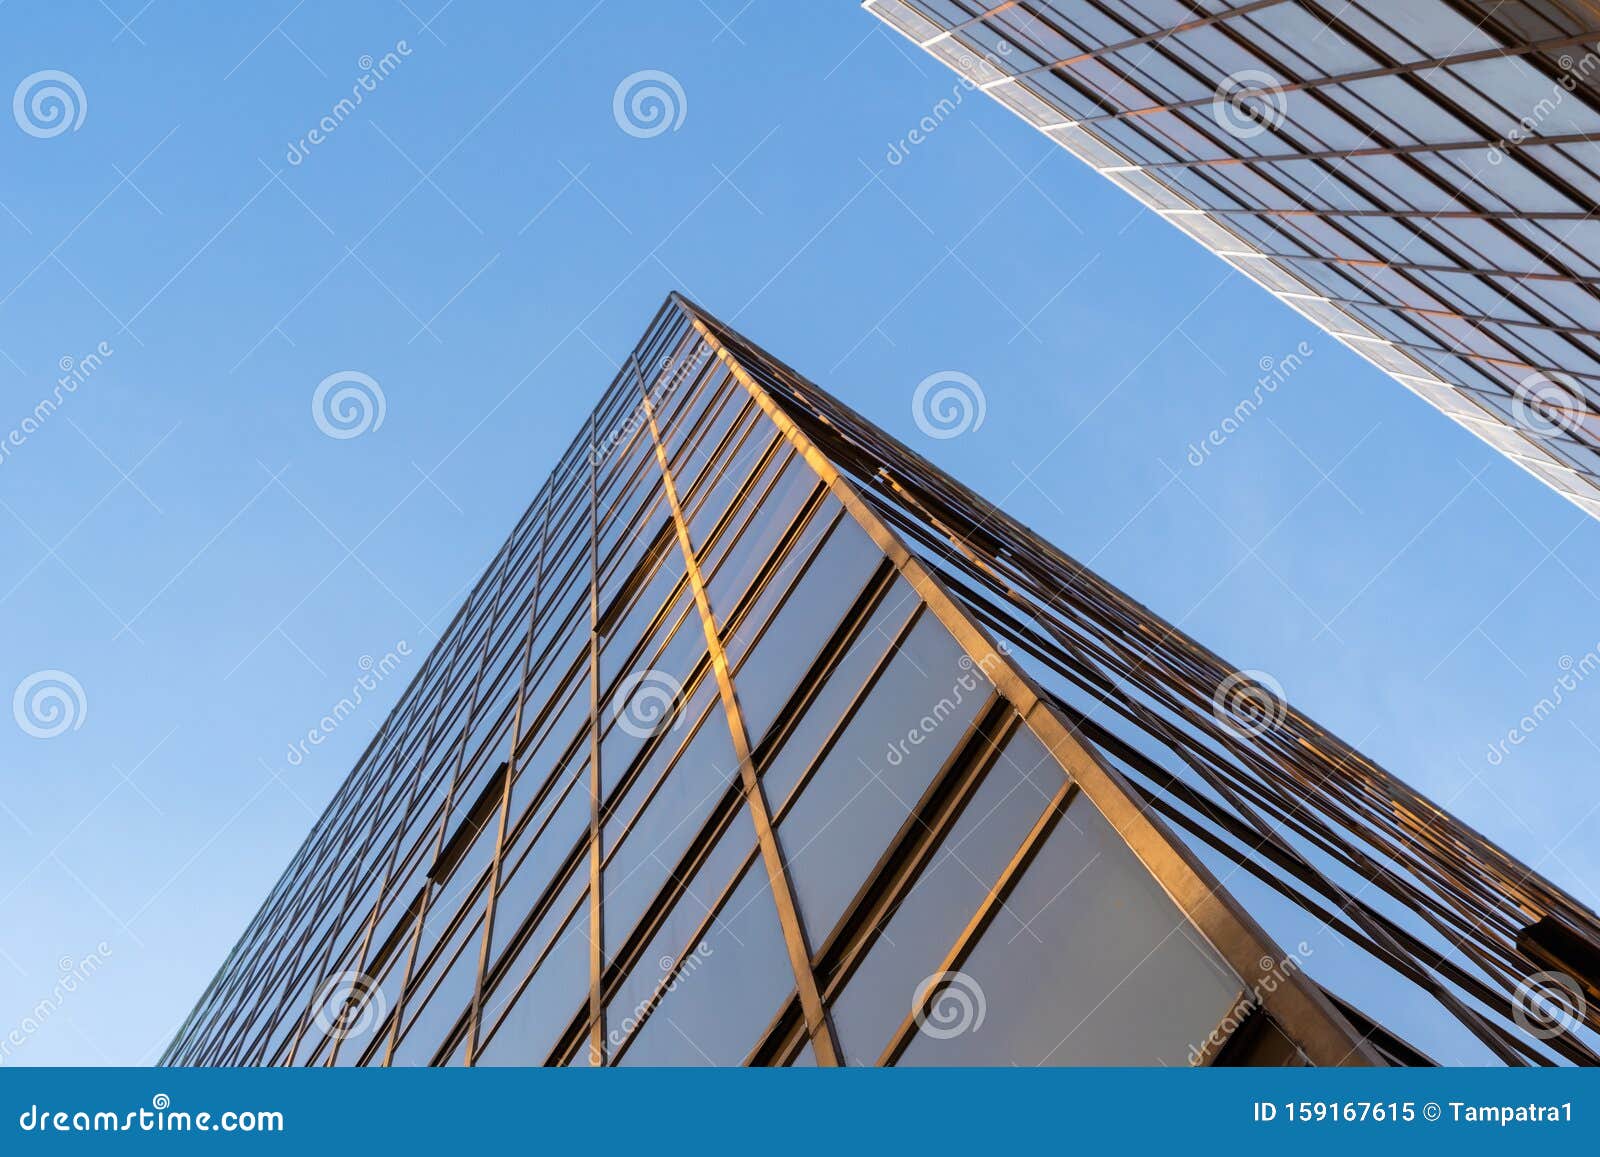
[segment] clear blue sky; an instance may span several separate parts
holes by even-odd
[[[0,6],[0,96],[42,69],[70,73],[88,105],[77,128],[37,137],[0,118],[0,437],[53,393],[61,359],[113,351],[0,465],[0,692],[41,671],[67,671],[83,688],[82,725],[48,740],[0,726],[0,1037],[53,992],[62,962],[110,953],[5,1063],[149,1062],[196,998],[391,704],[669,289],[683,290],[1239,665],[1269,671],[1295,703],[1592,904],[1600,855],[1600,679],[1583,686],[1498,767],[1485,754],[1600,638],[1600,527],[988,101],[967,98],[897,165],[889,150],[953,88],[953,77],[850,4],[728,0],[520,5],[372,0],[326,5],[69,0]],[[981,429],[936,442],[913,422],[912,391],[941,370],[971,374],[989,403]],[[317,384],[343,370],[370,375],[387,403],[382,426],[352,439],[327,438],[311,417]],[[649,138],[619,129],[612,100],[622,78],[647,68],[672,74],[685,94],[682,124]],[[287,751],[376,659],[405,641],[414,655],[344,726],[296,766]],[[1262,360],[1284,358],[1304,340],[1313,354],[1200,468],[1187,453],[1253,392]],[[296,165],[287,154],[401,40],[410,52]]]

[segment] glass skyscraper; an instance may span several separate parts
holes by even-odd
[[[171,1043],[164,1062],[177,1065],[1297,1064],[1592,1063],[1600,1046],[1595,913],[1290,708],[1269,684],[1233,668],[689,302],[668,300]]]
[[[1600,12],[1593,3],[1520,0],[1204,0],[1195,4],[1158,0],[865,0],[864,7],[957,72],[964,90],[982,89],[1121,188],[1589,513],[1600,517],[1600,140]],[[928,114],[935,124],[954,110],[948,97]]]

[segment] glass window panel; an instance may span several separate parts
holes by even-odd
[[[607,799],[624,773],[653,736],[663,731],[673,731],[698,717],[687,712],[686,701],[695,703],[714,681],[703,667],[699,679],[690,681],[706,652],[705,633],[690,593],[686,591],[656,634],[658,639],[665,639],[657,652],[655,642],[647,646],[633,670],[619,678],[615,687],[603,689],[601,698],[602,728],[601,780],[603,796]]]
[[[490,962],[494,962],[507,941],[514,935],[580,839],[587,835],[589,811],[588,761],[578,756],[576,768],[564,776],[562,784],[550,793],[505,853],[506,861],[496,904],[495,922],[491,934]]]
[[[464,935],[458,936],[456,953],[446,973],[431,993],[423,992],[412,998],[413,1002],[426,999],[420,1010],[413,1005],[406,1014],[413,1017],[409,1028],[396,1046],[391,1063],[392,1067],[410,1067],[427,1065],[444,1043],[448,1034],[471,1002],[476,981],[481,922],[474,922]]]
[[[730,1066],[742,1063],[794,988],[794,978],[769,885],[761,861],[756,860],[730,898],[724,916],[692,959],[699,962],[681,971],[678,981],[638,1032],[618,1063],[631,1066]]]
[[[589,956],[590,952],[588,888],[581,888],[570,899],[565,892],[542,925],[556,926],[572,911],[572,917],[552,938],[536,933],[530,937],[516,965],[506,973],[492,997],[486,998],[483,1016],[486,1032],[508,1000],[514,1002],[481,1048],[474,1064],[485,1066],[535,1066],[544,1064],[558,1039],[587,1000],[590,986]],[[536,959],[540,962],[528,986],[515,996],[516,989]],[[570,889],[586,878],[582,872],[575,874]]]
[[[873,864],[908,817],[931,780],[975,718],[991,687],[945,628],[930,614],[923,615],[782,823],[778,833],[813,945],[824,942]]]
[[[607,826],[605,842],[608,857],[603,869],[605,942],[609,956],[620,946],[702,826],[713,807],[739,775],[727,718],[719,703],[712,706],[694,736],[659,780],[641,775]]]
[[[725,626],[735,607],[807,502],[823,484],[812,466],[797,454],[789,454],[781,476],[768,488],[757,490],[754,496],[761,506],[752,513],[750,499],[741,504],[741,511],[700,559],[706,574],[706,596],[719,627]],[[770,475],[775,467],[769,467],[765,474]]]
[[[685,969],[699,967],[687,957],[699,951],[703,942],[697,935],[755,850],[754,830],[746,808],[742,806],[730,817],[727,827],[638,958],[629,974],[611,998],[607,1015],[609,1047],[615,1052],[645,1017],[664,982],[676,987],[679,970],[673,967],[681,961]],[[727,914],[719,911],[715,921],[724,923]]]
[[[1188,1065],[1191,1050],[1205,1040],[1235,1001],[1242,987],[1094,806],[1082,793],[1075,797],[961,971],[966,1007],[984,1009],[981,1025],[972,1014],[968,1031],[945,1036],[956,1024],[939,1022],[939,1035],[919,1030],[900,1061],[909,1065]],[[959,1003],[944,1006],[958,1017],[966,1015]]]
[[[910,1011],[913,994],[924,979],[936,972],[970,919],[976,913],[1065,778],[1059,763],[1025,726],[1009,739],[943,844],[882,927],[882,935],[832,1008],[841,1047],[851,1064],[875,1064]]]
[[[885,557],[864,531],[849,518],[838,523],[768,626],[761,622],[747,621],[740,633],[752,636],[765,626],[764,634],[735,676],[735,690],[753,744],[759,742],[823,647]],[[780,575],[773,585],[781,589],[787,579]]]
[[[631,605],[618,616],[606,632],[601,654],[601,679],[603,687],[610,687],[626,663],[633,659],[644,632],[661,613],[668,598],[677,589],[685,574],[684,554],[674,539],[668,539],[652,574],[643,580],[642,585],[632,596]]]
[[[765,763],[762,776],[767,796],[775,816],[782,814],[784,804],[862,688],[875,665],[921,603],[912,588],[901,579],[895,579],[848,650],[830,672],[820,690],[785,737],[775,756]]]
[[[753,413],[739,432],[743,440],[722,454],[716,464],[695,462],[689,472],[675,473],[674,481],[679,491],[691,540],[702,555],[728,510],[747,485],[754,485],[756,494],[769,481],[774,467],[774,458],[781,463],[785,452],[781,437],[761,413]],[[752,474],[758,465],[763,466],[758,480],[752,483]]]
[[[816,565],[814,556],[821,545],[830,537],[842,515],[843,507],[829,496],[822,503],[766,580],[760,593],[741,610],[724,640],[728,661],[735,672],[754,644],[759,640],[771,617],[787,597],[797,580]]]

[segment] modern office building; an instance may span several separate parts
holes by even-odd
[[[1588,0],[1212,0],[1193,4],[1154,0],[865,0],[864,7],[954,70],[961,79],[932,115],[939,121],[974,87],[986,92],[1138,200],[1588,512],[1600,517],[1600,166],[1600,8]]]
[[[1240,673],[719,322],[675,295],[665,305],[170,1045],[164,1061],[179,1065],[1294,1064],[1593,1063],[1600,1051],[1596,915]]]

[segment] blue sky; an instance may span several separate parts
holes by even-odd
[[[0,431],[19,430],[71,359],[111,351],[0,463],[0,692],[58,670],[82,687],[74,727],[48,739],[0,726],[0,1037],[23,1022],[69,968],[94,953],[102,962],[4,1063],[141,1063],[155,1058],[668,290],[681,289],[1240,666],[1268,671],[1300,707],[1594,906],[1600,855],[1600,686],[1582,685],[1498,765],[1486,753],[1600,640],[1600,527],[993,104],[970,96],[894,164],[889,152],[955,85],[951,75],[849,4],[605,1],[566,6],[359,0],[332,8],[283,0],[218,9],[194,0],[67,0],[0,7],[0,78],[7,88],[44,69],[68,72],[82,90],[82,124],[49,137],[0,121]],[[941,371],[969,374],[988,401],[983,426],[954,439],[929,439],[913,419],[917,383]],[[312,417],[318,383],[349,370],[379,383],[384,421],[357,438],[328,438]],[[681,124],[650,137],[625,133],[612,113],[618,83],[642,69],[669,73],[682,89]],[[289,746],[399,643],[413,653],[353,718],[297,765]],[[1187,453],[1303,341],[1311,354],[1199,467]],[[321,142],[289,154],[387,52],[396,62]]]

